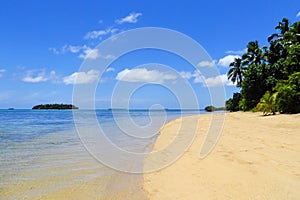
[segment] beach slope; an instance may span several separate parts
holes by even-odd
[[[206,135],[213,115],[205,115],[188,117],[199,123],[196,136],[192,144],[176,162],[158,171],[144,175],[144,188],[150,199],[231,199],[299,199],[300,193],[300,115],[280,115],[264,117],[259,113],[245,113],[239,112],[235,113],[227,113],[221,135],[216,146],[210,154],[204,159],[199,159],[200,149]],[[157,151],[161,149],[171,142],[179,128],[179,118],[166,124],[161,130],[152,151]],[[184,131],[189,131],[186,127]],[[151,163],[144,162],[146,165]]]

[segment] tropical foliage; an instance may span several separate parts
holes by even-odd
[[[280,83],[278,83],[275,89],[278,95],[277,96],[277,101],[276,99],[278,110],[279,111],[283,113],[299,113],[300,111],[300,72],[295,72],[297,73],[292,74],[287,81],[284,81]]]
[[[230,65],[232,68],[231,67],[227,74],[228,78],[229,79],[234,83],[236,82],[238,87],[240,87],[242,82],[243,77],[243,73],[244,67],[243,69],[242,59],[240,58],[236,58],[233,60],[235,61],[230,64]]]
[[[226,101],[226,110],[231,111],[231,112],[234,111],[238,111],[239,109],[239,103],[241,99],[241,94],[239,93],[234,93],[233,96],[233,98],[230,98],[230,99]]]
[[[261,47],[260,46],[258,41],[252,41],[248,43],[246,53],[240,58],[236,58],[230,65],[230,69],[227,74],[229,80],[236,84],[241,90],[240,95],[229,99],[226,103],[226,108],[232,111],[241,110],[245,111],[255,109],[265,110],[265,113],[274,113],[277,111],[284,113],[291,113],[300,112],[299,105],[300,107],[299,99],[300,89],[299,85],[300,59],[300,22],[296,22],[291,25],[288,19],[283,18],[281,22],[275,27],[276,33],[271,34],[268,38],[269,45]]]
[[[260,100],[260,101],[257,105],[257,110],[262,111],[264,115],[272,114],[274,115],[276,111],[276,98],[278,93],[271,94],[271,92],[267,91]]]

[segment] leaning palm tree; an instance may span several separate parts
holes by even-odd
[[[230,67],[231,67],[227,74],[228,77],[228,81],[230,79],[233,83],[237,82],[237,87],[241,87],[242,82],[243,80],[243,76],[244,66],[241,58],[235,58],[233,62],[231,64],[230,62]]]
[[[269,91],[267,91],[260,100],[256,107],[258,111],[262,111],[264,116],[271,114],[275,115],[276,109],[276,105],[275,107],[277,95],[278,93],[271,94]]]

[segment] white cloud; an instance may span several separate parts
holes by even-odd
[[[100,72],[96,70],[91,70],[87,72],[76,72],[70,75],[63,78],[63,82],[67,85],[72,84],[84,84],[91,83],[97,80]]]
[[[202,83],[203,82],[203,78],[199,70],[195,70],[192,76],[193,78],[194,76],[194,83]]]
[[[104,71],[107,72],[111,72],[115,71],[115,69],[111,67],[108,68]]]
[[[296,17],[300,17],[300,11],[299,11],[296,16]]]
[[[85,49],[79,56],[79,58],[85,59],[89,59],[94,60],[100,57],[100,53],[99,53],[98,49],[93,49],[87,48],[89,49]]]
[[[203,78],[200,71],[199,70],[195,70],[193,73],[184,71],[179,73],[182,78],[189,79],[193,78],[194,79],[193,82],[196,83],[201,83],[203,82]]]
[[[188,79],[192,78],[193,74],[191,72],[181,71],[183,72],[179,72],[179,74],[182,78],[187,79]]]
[[[96,30],[88,32],[84,37],[84,39],[97,39],[102,37],[100,36],[104,36],[109,34],[113,34],[117,32],[119,30],[115,28],[109,28],[105,30]]]
[[[198,67],[215,67],[216,65],[216,61],[210,61],[206,60],[208,61],[202,61],[197,64]]]
[[[49,50],[55,54],[63,54],[69,52],[73,53],[77,53],[83,50],[89,49],[89,47],[85,45],[81,46],[69,45],[64,45],[60,50],[56,48],[49,48]]]
[[[100,53],[98,49],[93,49],[89,47],[86,45],[81,46],[69,45],[65,45],[60,49],[62,50],[58,50],[55,48],[49,48],[49,50],[56,54],[63,54],[68,52],[76,54],[80,54],[79,55],[78,57],[84,59],[92,59],[92,60],[96,59],[100,57],[106,59],[111,60],[115,58],[115,56],[111,54],[103,55]]]
[[[83,51],[79,56],[79,58],[86,59],[94,60],[101,57],[102,58],[108,60],[116,59],[115,58],[115,56],[111,54],[103,55],[100,53],[98,49],[94,49],[88,48],[84,50]]]
[[[169,80],[174,80],[178,77],[172,74],[169,74],[155,70],[149,70],[145,68],[137,68],[135,69],[126,69],[118,73],[116,77],[116,80],[130,82],[138,82],[157,83],[162,83]]]
[[[241,56],[237,55],[228,55],[224,57],[220,59],[219,58],[218,64],[219,66],[228,67],[229,67],[230,63],[231,63],[233,62],[235,58],[241,58]]]
[[[226,74],[220,75],[213,77],[211,77],[207,78],[203,76],[199,70],[195,70],[193,73],[187,72],[182,72],[179,74],[188,74],[187,79],[194,78],[193,82],[196,83],[201,83],[206,87],[213,87],[225,85],[223,86],[236,86],[230,81],[229,81]]]
[[[242,50],[235,50],[237,51],[233,50],[229,50],[224,53],[228,54],[236,54],[234,55],[238,54],[236,55],[241,55],[247,52],[247,49],[246,48]]]
[[[0,78],[3,77],[3,76],[6,71],[5,69],[0,69]]]
[[[137,18],[142,15],[142,13],[138,13],[132,12],[134,13],[131,13],[127,16],[121,19],[119,19],[115,21],[117,24],[130,23],[135,23],[139,20]]]
[[[24,82],[35,83],[43,82],[51,80],[56,80],[57,78],[56,73],[53,69],[48,75],[45,71],[46,70],[28,70],[26,73],[25,77],[22,78],[23,83]]]
[[[205,78],[204,78],[203,82],[204,86],[209,87],[213,87],[225,85],[223,86],[236,86],[229,80],[228,79],[226,74],[221,74],[223,75],[219,75],[215,77]]]
[[[70,45],[66,45],[62,47],[62,53],[70,52],[73,53],[77,53],[83,49],[85,49],[88,47],[84,45],[85,46],[76,46]]]

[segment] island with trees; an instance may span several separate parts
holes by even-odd
[[[41,109],[48,109],[46,110],[51,109],[59,110],[74,109],[80,109],[74,105],[70,104],[39,104],[41,105],[37,105],[32,108],[32,109],[36,110]]]
[[[211,105],[209,106],[207,106],[203,109],[207,112],[220,111],[224,111],[227,110],[223,107],[218,107],[220,108]]]
[[[245,111],[262,111],[264,115],[275,114],[276,112],[285,113],[300,113],[300,22],[296,22],[291,25],[288,19],[284,18],[275,28],[277,32],[267,37],[268,45],[261,47],[258,41],[252,41],[248,43],[246,52],[240,57],[235,59],[230,65],[230,69],[227,74],[229,80],[236,84],[242,90],[238,93],[234,93],[232,98],[226,101],[226,109],[230,111],[236,111],[240,110]]]

